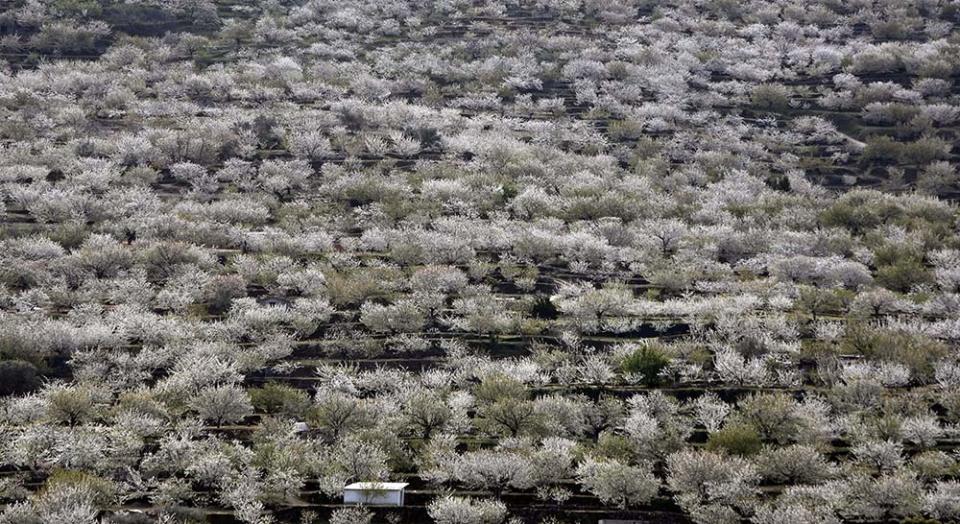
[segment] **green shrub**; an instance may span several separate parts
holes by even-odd
[[[918,260],[922,258],[922,253],[917,247],[891,242],[886,242],[873,249],[873,263],[878,267],[894,264],[905,259]]]
[[[778,191],[787,192],[791,191],[791,187],[789,179],[786,175],[780,174],[772,174],[765,179],[765,184],[772,189]]]
[[[37,373],[37,368],[31,363],[21,360],[6,360],[0,362],[0,396],[28,393],[36,389],[41,384]]]
[[[902,20],[892,19],[894,20],[881,20],[870,25],[870,30],[875,39],[883,41],[888,40],[903,40],[908,38],[913,28]]]
[[[661,382],[659,373],[668,366],[671,360],[670,356],[662,349],[654,345],[646,345],[637,349],[625,357],[620,364],[620,368],[623,373],[642,375],[642,383],[648,386],[655,386]]]
[[[610,137],[615,140],[635,140],[643,135],[643,129],[641,124],[634,120],[614,120],[609,123],[607,132]]]
[[[115,504],[115,498],[119,488],[114,481],[91,474],[83,471],[58,469],[53,472],[47,480],[45,484],[38,493],[39,496],[57,496],[61,489],[75,487],[87,491],[93,496],[93,502],[99,506],[109,506]]]
[[[633,444],[627,437],[613,433],[607,432],[603,432],[599,437],[595,446],[592,454],[597,457],[610,459],[625,462],[629,462],[635,458],[635,449]]]
[[[902,524],[942,524],[942,522],[938,520],[923,517],[911,516],[913,517],[908,517],[899,522]]]
[[[834,313],[841,313],[848,305],[851,299],[851,291],[840,289],[827,289],[810,286],[802,286],[800,289],[800,297],[796,304],[800,310],[810,314],[814,321],[819,316]]]
[[[922,478],[928,480],[937,479],[955,473],[957,468],[957,463],[955,459],[943,451],[939,450],[930,450],[919,453],[910,459],[909,468],[915,472]]]
[[[950,144],[944,140],[936,137],[925,137],[915,141],[902,144],[900,151],[899,160],[904,163],[917,164],[927,164],[936,160],[945,159],[950,148]]]
[[[282,384],[272,382],[266,384],[261,388],[247,390],[252,404],[257,411],[270,414],[281,414],[289,416],[294,416],[307,410],[310,403],[308,396],[304,391]]]
[[[821,213],[820,218],[822,224],[827,227],[843,227],[855,234],[862,234],[883,224],[891,224],[903,226],[908,230],[922,233],[942,231],[946,229],[952,231],[954,220],[954,210],[948,203],[932,199],[904,201],[875,190],[856,189],[843,194],[829,207]]]
[[[903,210],[892,200],[884,194],[874,190],[854,190],[843,195],[829,207],[821,213],[820,218],[823,225],[827,227],[843,227],[855,234],[860,234],[876,227],[888,220],[903,215]]]
[[[876,278],[881,285],[891,290],[901,292],[908,292],[913,286],[932,283],[933,278],[929,271],[918,258],[904,258],[887,265],[881,266],[877,269]]]
[[[245,280],[239,275],[226,274],[228,275],[218,275],[209,280],[204,288],[204,298],[208,303],[211,312],[217,314],[227,311],[232,303],[233,299],[244,297],[247,293]]]
[[[332,272],[326,275],[326,289],[332,303],[337,306],[358,306],[369,298],[386,295],[392,283],[400,281],[404,276],[401,272],[393,268],[360,268],[352,271]]]
[[[862,160],[867,163],[876,162],[896,162],[910,164],[926,164],[946,157],[950,147],[948,143],[942,139],[935,137],[924,137],[912,142],[898,142],[888,136],[876,136],[868,139],[862,155]]]
[[[762,109],[779,110],[784,110],[789,108],[789,98],[787,90],[784,86],[777,84],[765,84],[755,87],[751,95],[751,103],[755,106]]]
[[[781,444],[796,442],[816,436],[816,433],[810,433],[810,428],[806,421],[799,413],[797,409],[797,403],[793,396],[782,392],[754,393],[739,402],[735,420],[729,421],[728,426],[743,424],[747,425],[757,432],[761,440]]]
[[[743,456],[748,456],[756,454],[761,450],[762,444],[761,438],[756,428],[750,424],[740,423],[728,425],[721,429],[709,435],[706,447],[709,451],[724,451],[728,453]]]
[[[474,394],[479,403],[494,403],[501,400],[510,399],[525,399],[529,396],[525,385],[521,382],[511,377],[501,374],[493,374],[484,378],[482,382],[475,387]]]
[[[75,17],[84,17],[95,18],[100,16],[102,12],[102,8],[99,2],[92,0],[55,0],[52,4],[53,9],[62,16]]]
[[[954,423],[960,422],[960,391],[952,390],[946,390],[937,394],[937,402],[946,412],[944,417],[947,422]]]
[[[910,368],[912,375],[922,381],[930,379],[933,374],[933,363],[945,358],[950,352],[948,346],[942,342],[925,336],[886,329],[866,323],[850,323],[841,342],[842,353],[860,355],[875,361],[890,361],[903,364]]]
[[[866,142],[866,146],[863,151],[862,158],[864,162],[894,162],[899,158],[900,148],[900,144],[888,136],[882,135],[869,138]]]
[[[884,125],[892,125],[911,121],[915,117],[921,112],[918,106],[900,103],[875,103],[864,108],[864,119],[869,122]]]

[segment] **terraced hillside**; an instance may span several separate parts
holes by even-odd
[[[0,524],[175,523],[285,523],[594,524],[601,519],[704,524],[948,523],[960,520],[960,250],[957,215],[960,102],[960,6],[955,1],[433,0],[222,1],[3,0],[0,14]],[[408,481],[404,507],[358,507],[342,505],[342,488],[355,481]]]

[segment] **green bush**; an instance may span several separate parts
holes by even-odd
[[[108,506],[114,503],[118,488],[117,484],[113,481],[88,472],[73,470],[57,469],[50,475],[45,484],[38,492],[38,497],[49,496],[57,497],[62,490],[74,487],[87,491],[92,494],[94,504],[101,506]]]
[[[31,363],[21,360],[6,360],[0,362],[0,396],[28,393],[36,389],[41,384],[37,373],[37,368]]]
[[[633,444],[627,437],[608,432],[603,432],[599,437],[592,454],[597,457],[607,458],[624,462],[629,462],[635,458],[636,452]]]
[[[789,98],[787,90],[784,86],[777,84],[764,84],[755,87],[751,95],[751,103],[755,106],[762,109],[779,110],[789,109]]]
[[[761,438],[756,428],[749,424],[739,423],[727,425],[727,426],[709,435],[706,447],[709,451],[724,451],[728,453],[743,456],[748,456],[756,454],[761,450],[762,444]]]
[[[918,258],[903,258],[890,264],[878,267],[876,274],[877,282],[888,289],[900,292],[909,292],[913,286],[932,283],[933,278],[929,271]]]
[[[393,268],[359,268],[352,271],[339,271],[326,274],[326,287],[328,295],[332,303],[337,306],[358,306],[370,297],[378,297],[386,295],[392,283],[402,281],[403,275],[400,271]]]
[[[848,305],[852,297],[851,291],[840,289],[827,289],[810,286],[802,286],[800,289],[800,296],[796,304],[799,310],[809,313],[815,321],[819,315],[842,314],[842,312]]]
[[[878,40],[884,41],[889,40],[903,40],[909,37],[913,27],[902,20],[892,19],[894,20],[881,20],[871,24],[870,29],[872,35]]]
[[[912,375],[922,381],[931,379],[933,375],[933,364],[950,354],[949,347],[942,342],[922,335],[906,333],[890,329],[885,329],[866,323],[855,322],[848,325],[844,336],[840,344],[842,353],[860,355],[874,361],[890,361],[903,364],[910,368]]]
[[[282,384],[272,382],[266,384],[261,388],[247,390],[252,404],[258,412],[273,414],[281,414],[289,416],[295,416],[306,411],[310,403],[308,396],[304,391]]]
[[[643,135],[643,130],[642,126],[639,122],[632,120],[614,120],[609,123],[607,132],[610,137],[615,140],[635,140]]]
[[[942,522],[938,520],[923,517],[911,516],[913,517],[908,517],[901,521],[900,520],[901,524],[942,524]]]
[[[52,4],[53,9],[61,15],[69,17],[77,17],[96,18],[100,16],[102,12],[102,8],[99,1],[91,0],[55,0]]]
[[[484,378],[482,382],[475,387],[474,394],[479,403],[494,403],[501,400],[510,399],[525,399],[529,396],[525,385],[521,382],[511,377],[501,374],[493,374]]]
[[[945,159],[950,149],[950,144],[944,140],[936,137],[925,137],[915,141],[902,144],[899,158],[901,162],[913,164],[927,164],[936,160]]]
[[[787,192],[791,191],[791,187],[789,179],[786,175],[780,174],[772,174],[765,179],[765,184],[772,189],[778,191]]]
[[[900,148],[900,144],[888,136],[882,135],[867,139],[862,155],[863,162],[894,162],[899,158]]]
[[[942,139],[935,137],[924,137],[912,142],[898,142],[888,136],[883,135],[868,138],[862,156],[862,160],[867,163],[876,162],[896,162],[910,164],[926,164],[946,157],[950,147],[948,143]]]
[[[891,242],[886,242],[873,249],[873,263],[878,267],[894,264],[905,259],[918,260],[922,258],[922,253],[917,247]]]
[[[915,200],[907,202],[875,190],[854,189],[841,196],[829,207],[820,214],[820,222],[827,227],[842,227],[856,234],[863,234],[884,224],[891,224],[903,226],[909,231],[924,233],[948,230],[952,231],[954,220],[954,212],[951,206],[945,202],[933,200]]]
[[[895,218],[903,214],[902,209],[896,203],[880,192],[872,190],[854,190],[843,195],[829,207],[821,213],[820,218],[823,225],[827,227],[842,227],[849,230],[856,235],[870,230],[882,224],[890,218]]]
[[[669,365],[671,359],[667,353],[661,348],[651,345],[645,345],[632,352],[623,359],[620,364],[620,368],[623,373],[642,375],[642,383],[649,386],[653,386],[658,385],[661,381],[659,373]]]

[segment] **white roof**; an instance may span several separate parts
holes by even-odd
[[[372,491],[395,490],[400,490],[409,485],[409,483],[399,482],[359,482],[347,485],[344,489],[347,490],[367,490]]]

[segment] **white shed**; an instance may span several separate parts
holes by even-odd
[[[345,504],[356,504],[390,506],[403,506],[404,502],[404,491],[409,483],[395,482],[358,482],[345,486],[343,493],[343,500]]]

